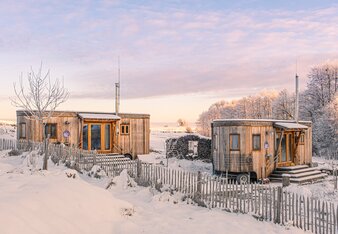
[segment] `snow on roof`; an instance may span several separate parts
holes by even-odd
[[[291,123],[295,123],[295,120],[289,120],[273,119],[216,119],[212,121],[215,122],[226,122],[239,121],[243,121],[252,122],[250,121],[257,122],[280,122]],[[311,121],[300,121],[298,122],[307,123],[311,123]]]
[[[296,123],[284,122],[279,122],[274,124],[276,127],[290,129],[308,129],[308,127],[304,125]]]
[[[86,119],[104,119],[115,120],[119,120],[120,118],[119,116],[112,114],[105,114],[89,113],[80,113],[78,114],[81,118]]]

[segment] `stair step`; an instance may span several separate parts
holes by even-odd
[[[304,169],[309,168],[309,166],[307,165],[297,165],[297,166],[281,167],[276,168],[277,171],[290,171]]]
[[[290,182],[293,183],[301,183],[310,182],[323,179],[328,176],[327,175],[326,173],[320,173],[322,174],[318,174],[310,176],[299,178],[290,178]],[[282,181],[282,177],[270,177],[270,181],[280,182]]]
[[[328,176],[327,175],[326,173],[323,173],[315,175],[299,178],[290,178],[290,182],[302,183],[307,182],[308,182],[320,179],[323,179]]]
[[[286,174],[290,176],[290,178],[300,178],[314,175],[321,174],[321,171],[317,170],[311,170],[313,171],[309,171],[301,173],[297,173],[291,174],[287,172],[286,172],[282,174],[276,174],[274,173],[269,176],[274,177],[282,177],[280,178],[284,177],[281,175]]]
[[[272,173],[277,174],[295,174],[300,173],[314,171],[319,169],[311,167],[310,167],[308,168],[300,169],[296,170],[286,171],[280,170],[282,171],[276,170]]]

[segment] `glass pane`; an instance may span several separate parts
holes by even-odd
[[[253,149],[258,150],[260,149],[260,135],[254,135],[253,138]]]
[[[287,161],[286,158],[287,160],[286,155],[286,135],[284,135],[281,143],[282,158],[282,162],[286,162]]]
[[[110,148],[110,137],[111,139],[110,132],[110,128],[111,130],[110,124],[106,124],[105,127],[105,150],[110,150],[111,146]]]
[[[126,132],[124,133],[129,134],[129,126],[127,125],[124,127],[126,128]]]
[[[56,138],[56,134],[57,136],[56,131],[56,124],[52,124],[51,127],[50,137],[55,138]]]
[[[20,127],[21,125],[20,134],[21,139],[22,138],[26,138],[26,124],[21,124]]]
[[[232,140],[232,144],[231,149],[235,150],[239,149],[239,135],[231,135]]]
[[[289,158],[289,160],[292,160],[292,144],[291,139],[292,141],[291,137],[292,139],[291,135],[288,135],[288,143],[289,149],[288,147],[289,151],[289,154],[288,152]]]
[[[88,150],[88,126],[87,124],[83,126],[83,144],[82,148],[85,150]]]
[[[124,134],[125,134],[125,126],[123,124],[121,127],[121,133]]]
[[[91,150],[101,150],[101,125],[97,124],[93,124],[92,126],[91,124]]]

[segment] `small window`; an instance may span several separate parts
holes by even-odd
[[[47,138],[49,134],[49,136],[51,139],[56,139],[57,137],[57,124],[46,124],[45,127],[45,134]]]
[[[230,134],[230,150],[235,151],[239,151],[240,149],[240,135],[238,134]]]
[[[121,134],[125,135],[129,134],[129,125],[128,124],[124,124],[122,125],[121,126]]]
[[[26,137],[26,123],[20,123],[19,126],[19,138],[21,139],[25,139]]]
[[[261,135],[259,134],[253,134],[252,137],[252,146],[253,148],[251,149],[256,150],[261,150]]]

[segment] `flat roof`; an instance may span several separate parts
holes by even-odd
[[[296,121],[294,120],[288,120],[272,119],[216,119],[212,121],[215,122],[246,122],[283,122],[296,123]],[[311,121],[300,121],[298,122],[307,123],[311,123]]]
[[[308,129],[308,127],[304,125],[298,123],[282,122],[278,122],[274,124],[276,127],[286,129]]]
[[[212,124],[214,127],[229,126],[276,126],[276,124],[281,123],[292,123],[297,124],[296,120],[289,120],[271,119],[217,119],[213,120]],[[298,124],[305,125],[308,127],[311,127],[312,123],[311,121],[299,121],[298,120]],[[306,129],[304,128],[302,127],[302,129]]]
[[[54,113],[62,116],[67,115],[77,115],[81,113],[82,114],[96,114],[111,115],[115,115],[115,112],[97,112],[79,111],[68,111],[56,110],[58,111],[54,111]],[[135,113],[119,113],[118,116],[120,117],[131,118],[135,117],[140,118],[150,118],[150,116],[149,114]],[[26,116],[26,112],[23,110],[16,110],[17,116]]]
[[[105,114],[89,113],[80,113],[78,114],[80,118],[85,119],[103,119],[108,120],[106,119],[113,120],[118,120],[122,119],[118,116],[114,114]]]

